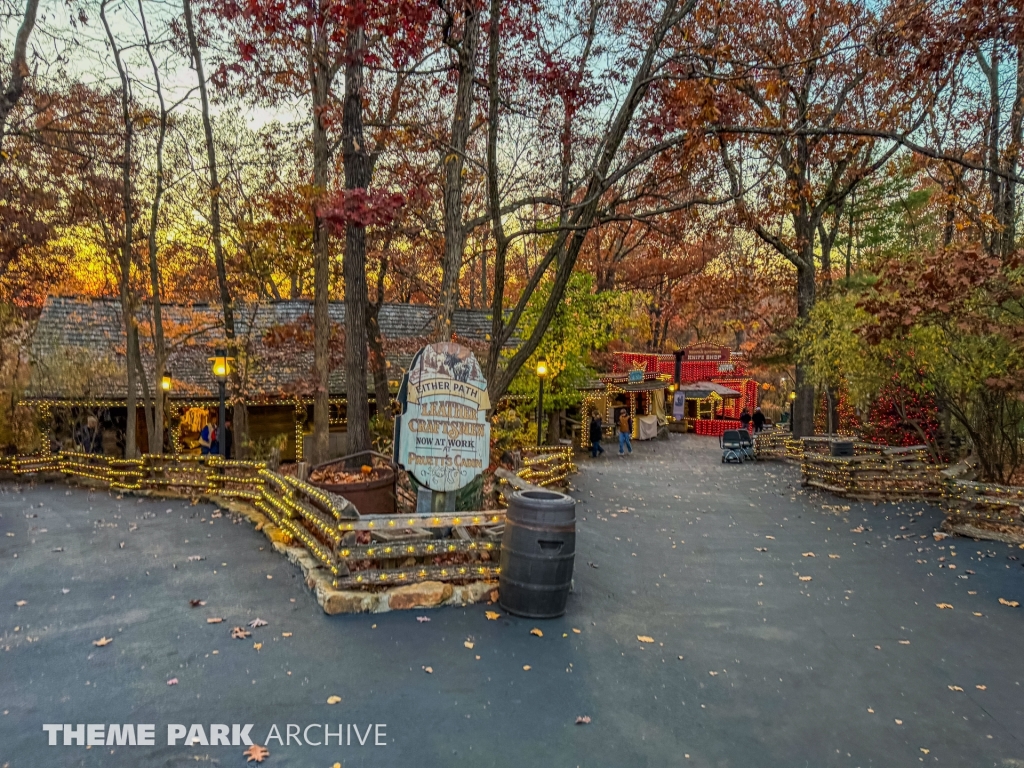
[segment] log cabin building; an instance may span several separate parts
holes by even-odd
[[[44,450],[82,448],[78,436],[87,421],[100,430],[93,451],[123,456],[127,410],[126,339],[120,300],[103,298],[47,297],[31,345],[31,378],[21,404],[35,410],[44,440]],[[246,403],[250,445],[257,455],[276,445],[283,461],[301,460],[308,447],[313,415],[312,396],[312,301],[290,300],[237,305],[234,312],[237,351],[231,350],[240,385],[227,384],[229,405],[238,397]],[[198,432],[219,403],[219,386],[209,359],[226,346],[220,304],[166,305],[161,305],[168,355],[169,390],[156,395],[166,397],[165,452],[199,453]],[[378,314],[390,389],[393,395],[416,350],[426,342],[436,316],[433,306],[384,303]],[[331,410],[331,455],[344,453],[346,391],[343,361],[333,355],[329,383]],[[454,318],[454,335],[460,343],[481,349],[492,330],[489,311],[457,309]],[[138,315],[142,365],[151,396],[154,384],[151,310],[147,305]],[[142,386],[139,381],[137,424],[139,450],[149,451]],[[329,312],[338,337],[345,326],[345,304],[331,301]],[[375,408],[372,379],[368,376],[371,409]]]

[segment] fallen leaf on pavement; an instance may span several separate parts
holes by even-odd
[[[468,649],[473,649],[474,647],[474,643],[468,640],[464,641],[464,646]]]
[[[343,700],[338,695],[333,695],[328,697],[327,702],[330,705],[334,705],[339,703]]]
[[[93,641],[93,645],[99,647],[103,647],[111,643],[113,640],[112,638],[108,638],[104,636],[100,640]]]
[[[254,762],[261,763],[271,754],[265,746],[254,744],[242,754],[247,757],[247,762]]]
[[[874,714],[874,710],[871,708],[869,708],[867,709],[868,713]]]
[[[1019,607],[1019,601],[1010,601],[1003,598],[999,598],[998,602],[1002,605],[1015,608]]]
[[[575,724],[579,725],[580,724],[588,724],[591,722],[591,718],[588,716],[577,716],[576,721],[575,719]]]
[[[759,552],[766,552],[768,551],[766,547],[756,547],[755,550]]]
[[[900,725],[904,724],[902,723],[904,722],[900,719],[894,719],[895,724]]]
[[[715,671],[709,671],[709,675],[712,676],[717,676],[719,672]]]
[[[187,558],[189,562],[191,562],[200,561],[205,559],[205,557],[200,555],[192,555]],[[122,545],[123,547],[123,542]]]
[[[250,636],[251,634],[249,631],[245,630],[241,627],[234,627],[231,631],[230,636],[234,639],[244,639]]]
[[[198,599],[190,599],[189,601],[190,607],[200,607],[206,605],[206,601]]]
[[[532,667],[529,665],[524,665],[523,668],[524,671],[527,671],[531,670]]]
[[[655,642],[653,637],[642,635],[638,635],[637,640],[642,643],[651,643]]]
[[[979,617],[983,616],[983,614],[979,612],[973,612],[973,614],[974,616]]]
[[[802,557],[816,557],[816,555],[812,552],[804,552],[806,553],[802,553]]]
[[[27,605],[27,601],[23,600],[19,600],[15,603],[17,607],[22,607],[26,605]]]
[[[775,540],[775,537],[771,535],[766,535],[765,538],[771,540]]]
[[[221,623],[225,620],[221,617],[208,617],[206,621],[209,624],[216,624]]]
[[[421,668],[428,674],[432,674],[433,672],[433,668],[429,666],[425,666]]]
[[[416,618],[417,622],[422,623],[429,622],[432,620],[428,617],[424,616],[417,616]]]
[[[925,748],[920,748],[920,751],[924,754],[926,755],[930,753],[930,750]]]
[[[827,556],[831,559],[840,559],[840,555],[838,554],[833,554],[831,553]]]
[[[812,576],[799,576],[799,580],[803,582],[807,582],[812,580]]]
[[[863,525],[860,525],[855,528],[851,529],[850,528],[850,532],[857,533],[862,533],[866,530],[865,529]]]
[[[987,690],[987,686],[983,685],[976,685],[975,688],[982,691]]]
[[[936,607],[940,609],[953,609],[953,605],[946,603],[938,603],[937,602]]]
[[[172,678],[167,681],[167,685],[171,686],[172,685],[177,685],[179,681],[176,677]]]
[[[257,617],[252,621],[248,623],[248,627],[255,628],[266,626],[268,625],[268,622]]]
[[[254,643],[254,650],[255,648],[258,652],[261,649],[263,644],[261,643]]]
[[[282,637],[288,638],[293,636],[293,632],[282,632]]]
[[[539,637],[543,637],[543,632],[538,628],[534,628],[530,630],[530,634]]]
[[[911,641],[907,640],[899,640],[898,643],[902,645],[909,645]]]
[[[947,685],[948,689],[952,691],[959,692],[963,692],[964,689],[962,687],[954,685]]]
[[[580,634],[581,632],[581,630],[577,628],[572,628],[572,632],[576,634]]]
[[[683,660],[684,658],[685,657],[681,655],[677,657],[679,661],[680,660]]]
[[[492,611],[486,611],[485,614],[487,620],[497,620],[500,618],[500,614],[496,612]]]

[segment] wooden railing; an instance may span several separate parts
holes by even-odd
[[[298,542],[332,575],[335,588],[362,588],[430,580],[463,581],[497,578],[501,527],[504,522],[504,511],[374,516],[363,516],[345,499],[296,478],[271,471],[261,462],[226,460],[216,456],[146,455],[136,459],[118,459],[101,455],[65,452],[46,456],[0,457],[0,469],[18,476],[52,473],[121,491],[207,498],[219,503],[230,499],[253,506],[289,537]]]
[[[577,471],[573,460],[572,448],[564,446],[529,448],[531,455],[522,460],[523,466],[516,474],[523,480],[534,485],[546,487],[564,482],[569,476]]]
[[[946,481],[944,505],[947,515],[943,527],[948,531],[976,537],[1024,544],[1024,488],[954,479]]]

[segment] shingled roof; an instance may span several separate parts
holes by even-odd
[[[38,322],[32,345],[33,372],[26,396],[30,398],[73,398],[122,399],[126,397],[125,362],[126,341],[119,300],[48,296]],[[301,327],[305,321],[311,326],[313,304],[308,300],[266,302],[235,307],[236,336],[251,339],[253,353],[248,390],[251,398],[264,398],[302,389],[312,376],[313,356],[308,344],[297,342],[270,349],[266,343],[267,332],[276,327]],[[172,396],[200,398],[217,396],[217,384],[208,359],[224,341],[221,306],[199,303],[195,305],[162,305],[162,315],[166,336],[174,342],[167,363],[174,382]],[[424,339],[430,333],[436,312],[432,306],[404,304],[384,304],[379,311],[379,324],[385,341]],[[488,311],[457,309],[454,318],[454,335],[470,342],[484,343],[492,325]],[[50,374],[58,361],[89,360],[89,374],[84,383],[62,384],[62,377]],[[390,380],[397,379],[410,363],[413,350],[387,354]],[[344,370],[341,365],[330,374],[330,395],[337,396],[345,394]],[[334,301],[328,306],[332,323],[345,326],[345,305]],[[143,343],[143,365],[151,378],[152,356]],[[149,329],[150,308],[140,312],[140,327]]]

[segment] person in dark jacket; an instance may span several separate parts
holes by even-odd
[[[751,416],[748,410],[744,408],[740,416],[740,421],[743,429],[749,430],[749,426],[751,422]]]
[[[589,436],[591,444],[592,453],[592,457],[595,458],[600,454],[605,453],[601,443],[603,435],[603,425],[599,414],[595,414],[590,423],[589,428]]]
[[[755,432],[761,432],[764,428],[766,419],[760,407],[756,407],[752,417]]]

